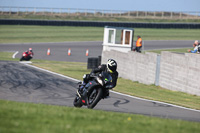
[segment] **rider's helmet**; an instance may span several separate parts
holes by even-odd
[[[32,52],[32,48],[29,48],[29,51]]]
[[[117,62],[113,59],[108,59],[106,66],[107,64],[107,70],[111,73],[115,72],[117,68]]]

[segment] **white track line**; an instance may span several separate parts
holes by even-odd
[[[150,102],[154,102],[167,105],[179,108],[188,110],[193,111],[200,112],[200,110],[194,109],[189,108],[176,105],[163,102],[151,100],[141,98],[129,95],[114,91],[110,91],[116,94],[122,95],[125,96],[136,99]]]
[[[16,58],[14,57],[20,52],[16,51],[13,55],[12,58]]]
[[[110,92],[124,96],[128,96],[127,97],[139,100],[145,101],[158,103],[167,105],[183,109],[193,111],[200,112],[200,110],[193,109],[180,106],[176,105],[163,102],[151,100],[141,98],[129,95],[114,91],[110,91]],[[66,78],[74,81],[79,82],[80,80],[75,79],[64,75],[53,72],[48,70],[37,67],[29,64],[24,64],[24,65],[37,69],[47,72],[53,74]]]

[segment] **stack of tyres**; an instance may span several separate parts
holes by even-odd
[[[99,58],[97,57],[98,58],[94,57],[90,57],[92,58],[88,58],[87,67],[87,69],[93,69],[98,67],[99,63]]]

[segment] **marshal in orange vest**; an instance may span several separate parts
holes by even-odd
[[[140,37],[138,37],[138,40],[136,42],[136,47],[138,47],[142,46],[142,38]]]

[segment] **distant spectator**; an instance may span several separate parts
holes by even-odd
[[[136,46],[135,51],[141,53],[142,43],[142,38],[139,36],[136,37],[138,38],[136,42]]]
[[[198,40],[196,40],[193,45],[194,49],[195,50],[192,50],[188,49],[188,52],[195,53],[199,53],[200,51],[200,42],[199,44]]]

